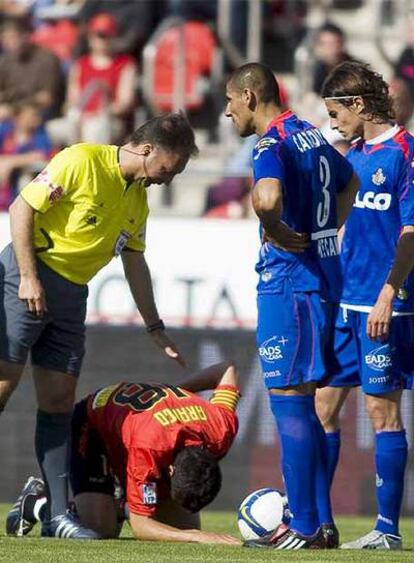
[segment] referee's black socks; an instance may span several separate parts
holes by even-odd
[[[45,519],[49,520],[61,514],[65,514],[67,509],[68,497],[68,460],[71,425],[71,413],[59,414],[48,413],[38,409],[35,439],[35,451],[45,484],[48,500]]]

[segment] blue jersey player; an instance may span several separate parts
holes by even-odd
[[[231,117],[241,137],[255,133],[260,136],[253,153],[254,183],[252,198],[254,209],[260,219],[262,244],[256,269],[259,275],[257,344],[270,401],[280,437],[282,454],[282,470],[293,517],[290,528],[281,526],[266,544],[277,549],[289,549],[334,547],[337,542],[330,506],[328,480],[325,464],[327,452],[326,438],[315,411],[314,398],[315,389],[326,377],[324,354],[329,322],[329,305],[321,301],[335,301],[340,297],[341,285],[337,238],[337,229],[351,208],[358,184],[351,165],[329,145],[319,131],[310,124],[300,120],[291,111],[281,112],[277,82],[269,68],[252,62],[237,69],[228,80],[226,116]],[[262,545],[261,541],[251,541],[248,546]]]
[[[344,280],[341,308],[335,333],[335,347],[337,367],[329,387],[317,392],[318,411],[328,436],[330,471],[333,477],[339,454],[340,440],[338,415],[351,386],[360,385],[365,394],[367,410],[375,432],[375,456],[378,515],[374,530],[361,538],[344,544],[342,548],[400,549],[402,545],[398,524],[403,494],[404,475],[407,458],[407,443],[400,410],[402,388],[411,387],[414,358],[414,172],[414,137],[393,122],[392,103],[388,93],[388,86],[381,76],[365,65],[357,63],[344,63],[334,70],[324,84],[323,93],[333,128],[338,130],[347,140],[355,140],[347,156],[359,176],[361,184],[351,214],[346,222],[341,254]]]

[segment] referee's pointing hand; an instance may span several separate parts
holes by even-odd
[[[162,348],[167,356],[176,361],[183,367],[187,366],[186,360],[184,358],[178,350],[175,344],[167,335],[164,330],[156,330],[150,333],[155,343],[161,348]]]

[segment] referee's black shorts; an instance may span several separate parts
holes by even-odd
[[[18,296],[20,281],[20,275],[12,245],[10,244],[0,253],[0,359],[11,363],[25,364],[30,351],[32,364],[51,370],[78,376],[85,351],[85,323],[88,289],[87,285],[78,285],[67,280],[52,270],[39,259],[37,260],[38,274],[45,292],[47,311],[43,317],[39,317],[27,310],[26,305]]]

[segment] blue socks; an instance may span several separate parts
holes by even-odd
[[[408,451],[405,430],[399,431],[381,432],[376,434],[376,451],[375,455],[376,471],[376,483],[378,514],[375,529],[381,532],[398,535],[398,525],[403,495],[404,477]],[[328,449],[328,470],[330,485],[332,484],[339,456],[340,446],[340,431],[326,434]],[[318,508],[322,499],[318,498]]]
[[[333,524],[333,520],[330,496],[330,484],[331,486],[329,467],[329,460],[327,436],[316,413],[314,401],[310,405],[313,428],[317,442],[316,486],[316,499],[319,521],[320,524]]]
[[[71,413],[65,414],[53,414],[38,410],[35,438],[35,448],[38,461],[46,487],[48,500],[45,518],[49,519],[66,512],[68,501],[68,445],[70,437],[70,433]]]
[[[376,434],[376,451],[375,455],[376,471],[376,485],[378,513],[375,529],[381,532],[391,534],[398,535],[399,531],[398,526],[403,494],[405,468],[407,461],[407,454],[408,450],[405,430],[400,431],[380,432]]]
[[[318,438],[314,428],[313,412],[314,408],[314,398],[310,396],[270,395],[271,410],[276,420],[280,438],[282,457],[282,470],[288,497],[289,505],[293,515],[290,527],[294,530],[306,536],[311,536],[316,532],[319,526],[319,520],[316,499],[316,477],[318,458]]]
[[[328,461],[328,472],[329,484],[331,488],[333,481],[336,469],[338,463],[341,443],[341,434],[339,430],[335,432],[330,432],[326,433],[327,445]]]

